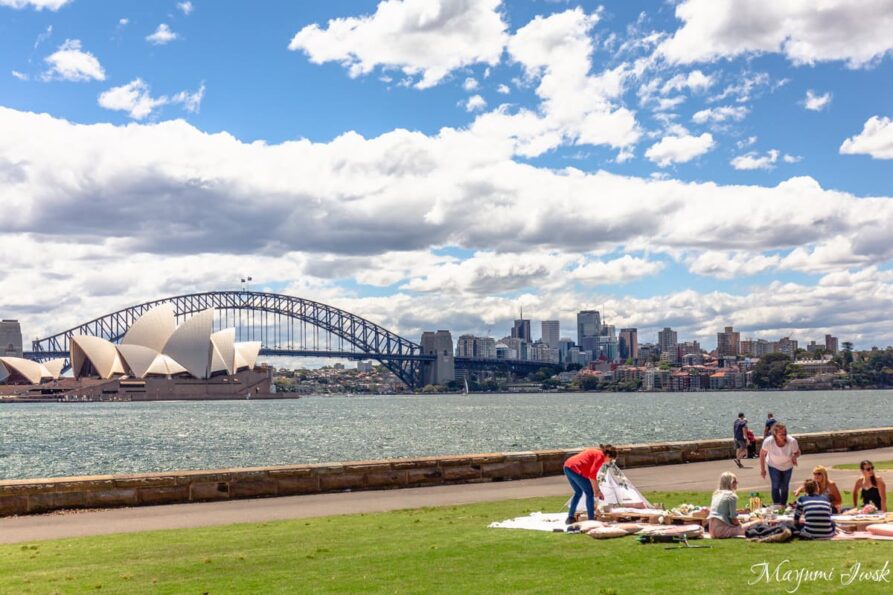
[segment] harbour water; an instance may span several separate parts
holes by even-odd
[[[25,404],[0,407],[0,479],[8,479],[310,463],[468,453],[578,447],[599,442],[628,443],[730,437],[733,418],[743,410],[759,435],[768,410],[787,423],[792,433],[893,425],[893,391],[808,392],[596,393],[308,397],[297,400],[56,404]]]

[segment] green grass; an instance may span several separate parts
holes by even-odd
[[[859,562],[863,569],[878,569],[893,558],[893,542],[847,542],[756,544],[741,540],[701,541],[712,549],[665,550],[663,545],[641,545],[632,538],[598,541],[585,536],[487,528],[488,523],[538,510],[559,511],[566,498],[541,498],[460,506],[197,529],[128,534],[0,546],[0,593],[296,593],[319,592],[471,593],[515,592],[524,593],[693,593],[783,592],[787,584],[749,585],[751,565],[767,562],[773,565],[789,559],[792,566],[841,572]],[[650,499],[669,506],[684,502],[706,503],[709,493],[648,494]],[[840,581],[803,584],[798,593],[840,592]],[[889,592],[890,584],[870,582],[852,587],[856,593]]]
[[[878,470],[889,469],[893,469],[893,460],[886,461],[881,461],[873,462],[874,467]],[[860,470],[860,463],[850,463],[846,464],[835,465],[833,469],[850,470]]]

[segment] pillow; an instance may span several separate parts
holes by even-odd
[[[605,523],[595,520],[586,520],[569,526],[569,528],[575,528],[581,532],[585,533],[593,529],[598,528],[604,527]]]
[[[594,528],[586,534],[596,539],[607,539],[626,536],[627,532],[623,529],[614,527],[602,527],[598,528]]]
[[[873,524],[868,526],[865,530],[873,535],[893,537],[893,524],[889,523],[882,523],[878,524]]]
[[[612,525],[612,528],[616,528],[624,530],[628,535],[637,533],[642,530],[642,525],[635,523],[619,523]]]

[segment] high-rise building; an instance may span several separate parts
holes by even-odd
[[[599,351],[599,338],[602,332],[602,326],[600,313],[594,310],[578,311],[577,318],[577,344],[581,350],[596,353]]]
[[[771,346],[771,352],[783,353],[793,360],[796,359],[796,352],[798,348],[798,341],[790,339],[789,337],[784,337],[778,341],[770,344]]]
[[[619,353],[620,359],[625,360],[631,358],[635,361],[637,361],[639,356],[637,334],[637,328],[625,328],[620,330],[619,341]]]
[[[658,333],[658,346],[660,350],[662,359],[672,364],[678,363],[678,356],[676,347],[678,342],[677,339],[677,332],[666,326],[663,330]]]
[[[22,357],[23,353],[23,343],[20,323],[16,320],[2,320],[0,323],[0,356],[13,357]]]
[[[717,357],[727,357],[738,356],[740,353],[740,333],[734,331],[732,326],[726,326],[723,332],[717,333]]]
[[[560,321],[556,320],[545,320],[541,322],[542,341],[555,349],[559,347],[560,333]]]
[[[525,319],[523,317],[514,321],[514,325],[511,332],[511,336],[526,342],[532,342],[530,320]]]
[[[619,345],[614,326],[605,324],[602,328],[602,332],[599,338],[599,352],[593,355],[593,359],[599,359],[603,356],[607,361],[612,362],[617,361],[619,356]]]
[[[838,338],[834,337],[829,334],[825,334],[825,349],[833,354],[838,353]]]
[[[568,357],[568,353],[571,348],[575,346],[575,344],[573,340],[567,337],[563,337],[559,339],[559,362],[565,364],[570,363]]]
[[[456,349],[456,357],[461,357],[481,359],[494,359],[497,357],[496,352],[496,343],[494,339],[489,337],[479,337],[471,335],[463,335],[458,338]]]

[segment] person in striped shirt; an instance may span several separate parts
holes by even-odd
[[[833,537],[836,533],[836,527],[831,518],[833,511],[831,503],[827,497],[819,494],[818,483],[812,479],[807,479],[803,486],[805,494],[797,499],[795,507],[794,519],[795,529],[799,529],[798,536],[805,539],[827,539]]]

